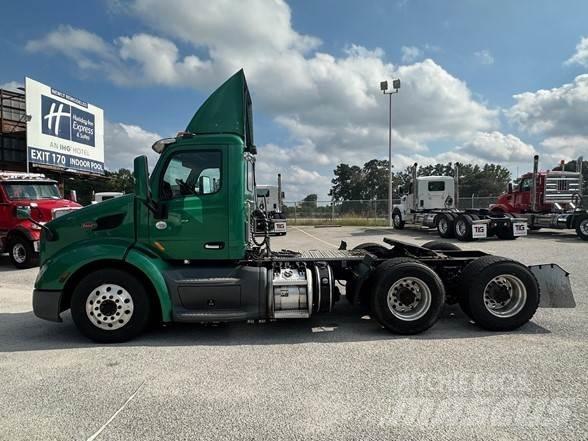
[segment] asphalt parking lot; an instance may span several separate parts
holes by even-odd
[[[5,255],[0,257],[0,440],[45,440],[276,439],[366,439],[437,440],[588,439],[588,244],[570,233],[544,231],[513,242],[491,240],[460,245],[518,259],[527,264],[556,262],[570,273],[577,305],[575,309],[540,309],[531,323],[512,333],[491,333],[478,329],[455,307],[447,307],[440,321],[426,333],[411,337],[393,336],[341,300],[336,313],[298,320],[258,324],[233,324],[216,326],[174,325],[158,328],[131,342],[118,345],[96,345],[77,333],[68,312],[61,325],[36,319],[31,310],[31,293],[37,269],[14,271]],[[417,243],[437,238],[432,234],[418,231],[389,232],[385,229],[352,227],[328,228],[292,227],[287,236],[272,240],[273,248],[312,249],[337,246],[342,238],[351,247],[363,242],[379,242],[386,235]]]

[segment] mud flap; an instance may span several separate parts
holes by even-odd
[[[534,275],[538,282],[540,290],[540,300],[539,307],[554,308],[574,308],[576,305],[572,292],[569,274],[558,265],[552,264],[533,265],[528,267]]]

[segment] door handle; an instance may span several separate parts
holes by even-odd
[[[224,242],[209,242],[204,244],[204,248],[207,249],[217,250],[224,249]]]

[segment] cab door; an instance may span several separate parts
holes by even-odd
[[[149,236],[151,247],[158,251],[164,258],[172,260],[224,259],[228,258],[228,174],[226,168],[226,146],[211,146],[210,149],[199,146],[198,150],[179,150],[169,155],[162,170],[156,177],[156,181],[151,184],[158,187],[154,193],[158,202],[158,213],[149,212]]]

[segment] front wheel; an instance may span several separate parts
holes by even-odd
[[[31,268],[37,264],[38,260],[38,253],[35,252],[32,242],[25,238],[20,236],[18,236],[9,240],[8,248],[10,261],[16,268],[21,269]]]
[[[112,268],[94,271],[83,278],[74,289],[71,301],[71,311],[73,320],[81,333],[92,340],[103,343],[113,343],[127,341],[139,335],[147,326],[150,315],[150,302],[145,288],[141,282],[131,274],[121,270]]]
[[[495,331],[508,331],[516,329],[529,321],[533,316],[539,304],[539,289],[537,281],[529,269],[525,266],[509,259],[497,256],[483,256],[468,264],[463,270],[460,291],[460,304],[465,313],[471,317],[478,325],[485,329]]]
[[[588,217],[586,217],[579,222],[576,228],[576,232],[578,236],[579,237],[583,240],[588,240]]]
[[[403,229],[405,225],[405,221],[402,220],[402,217],[400,212],[399,211],[395,211],[392,216],[393,224],[394,229]]]
[[[416,334],[424,331],[432,326],[438,319],[445,300],[445,292],[443,284],[438,275],[428,267],[415,260],[407,258],[395,258],[387,261],[378,266],[374,274],[372,286],[374,287],[370,301],[370,307],[372,314],[379,323],[392,332],[400,334]]]

